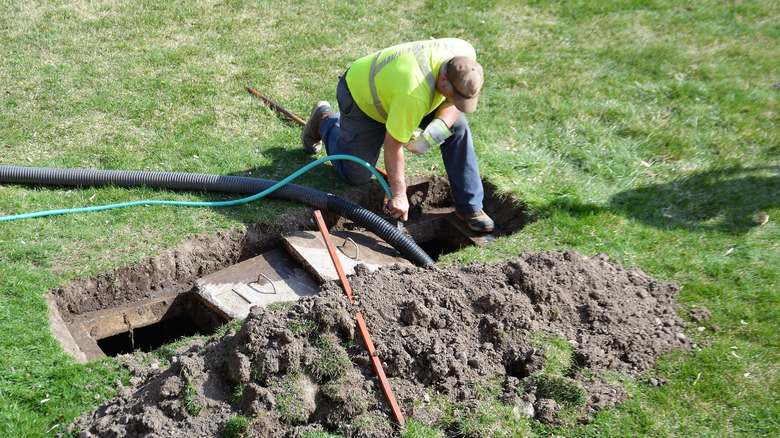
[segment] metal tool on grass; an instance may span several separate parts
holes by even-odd
[[[256,96],[259,97],[273,108],[278,111],[284,114],[302,126],[306,126],[306,122],[299,117],[272,101],[268,98],[262,94],[254,90],[248,86],[246,86],[247,91]]]

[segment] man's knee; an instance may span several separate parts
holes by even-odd
[[[371,175],[369,174],[370,175],[351,176],[344,178],[347,183],[357,186],[367,184],[371,179]]]
[[[366,184],[370,181],[373,174],[366,167],[362,166],[356,166],[351,163],[344,166],[344,171],[341,176],[348,184],[355,185],[362,185]]]

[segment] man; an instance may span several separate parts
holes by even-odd
[[[311,154],[318,153],[323,141],[328,155],[345,154],[361,158],[373,166],[377,163],[383,144],[385,166],[392,194],[387,209],[394,218],[403,221],[408,220],[409,203],[406,193],[403,148],[420,155],[431,147],[439,146],[451,186],[457,216],[476,232],[492,232],[495,223],[483,210],[484,192],[468,123],[463,113],[472,113],[476,108],[479,92],[483,82],[483,71],[472,46],[463,40],[448,38],[397,45],[358,59],[340,79],[336,90],[340,113],[334,113],[326,101],[317,102],[303,131],[302,138],[304,149]],[[366,184],[373,174],[364,165],[339,159],[332,164],[346,182],[356,185]],[[425,127],[421,135],[415,137],[415,130]]]

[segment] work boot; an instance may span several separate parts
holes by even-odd
[[[471,230],[478,232],[483,232],[485,233],[494,231],[494,221],[481,209],[471,213],[464,213],[456,212],[456,216],[460,219],[466,222],[466,223]]]
[[[302,138],[303,147],[308,154],[315,154],[320,151],[322,145],[319,130],[320,123],[323,118],[333,113],[332,109],[327,101],[319,101],[314,106],[309,119],[303,129]]]

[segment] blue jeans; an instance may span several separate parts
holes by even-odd
[[[373,166],[377,164],[386,133],[385,125],[370,118],[356,105],[346,83],[345,74],[340,79],[337,89],[337,96],[340,112],[329,115],[320,123],[319,130],[328,155],[346,154],[361,158]],[[451,187],[455,208],[458,212],[469,213],[482,209],[484,193],[469,126],[466,118],[462,113],[451,128],[453,134],[440,147],[443,160]],[[359,185],[367,183],[373,175],[367,168],[351,161],[337,160],[332,163],[342,178],[350,184]],[[434,119],[435,110],[421,121],[422,129]]]

